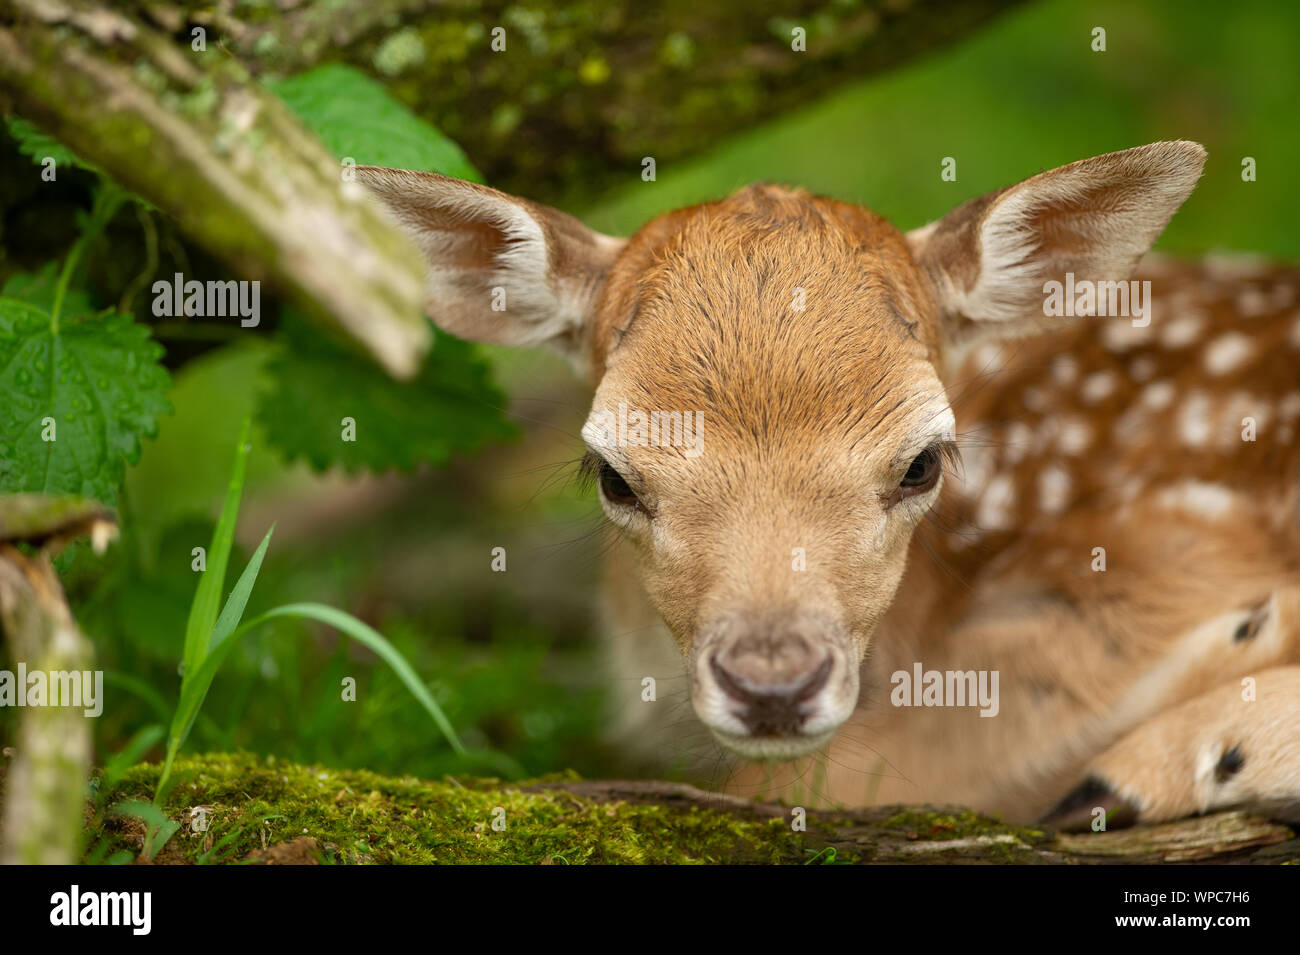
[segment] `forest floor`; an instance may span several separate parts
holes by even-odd
[[[738,863],[777,864],[908,863],[1003,863],[1300,862],[1300,841],[1289,827],[1243,812],[1225,812],[1167,824],[1077,835],[1042,828],[1008,825],[966,810],[943,807],[884,807],[855,811],[800,810],[705,792],[680,783],[584,781],[568,773],[525,782],[449,777],[436,781],[300,765],[248,754],[214,754],[178,759],[173,773],[177,781],[162,809],[179,827],[151,860],[158,864],[420,864],[424,863],[617,864]],[[114,813],[113,806],[151,801],[159,767],[145,764],[132,769],[87,807],[87,857],[144,859],[145,817]]]

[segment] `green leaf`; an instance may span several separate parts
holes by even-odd
[[[354,159],[357,164],[435,172],[480,182],[481,177],[456,144],[391,97],[383,86],[355,68],[340,64],[325,64],[284,80],[273,81],[267,84],[337,157]]]
[[[35,164],[41,165],[47,157],[55,159],[56,171],[59,167],[72,166],[98,172],[98,168],[83,160],[61,143],[31,123],[18,117],[6,117],[5,121],[9,134],[16,140],[20,153],[32,159]]]
[[[488,442],[513,436],[515,429],[502,415],[506,399],[491,381],[488,365],[470,344],[439,332],[431,354],[415,381],[400,384],[300,321],[287,315],[283,324],[284,350],[269,365],[274,384],[259,406],[259,418],[271,441],[291,459],[301,457],[320,471],[339,463],[349,470],[409,469],[420,463],[441,464],[454,454],[467,452]],[[355,441],[342,441],[343,418],[355,419]]]
[[[150,338],[148,329],[119,313],[65,322],[55,328],[47,311],[13,299],[0,299],[0,438],[0,492],[31,492],[78,495],[113,504],[126,464],[138,461],[141,436],[154,436],[159,416],[171,410],[165,392],[171,380],[159,361],[163,349]],[[45,418],[53,419],[53,440],[43,440],[49,432]]]

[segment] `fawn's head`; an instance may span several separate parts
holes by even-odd
[[[792,758],[824,744],[857,705],[859,665],[903,575],[913,529],[939,497],[956,427],[941,373],[945,354],[984,335],[1024,335],[1059,321],[1044,315],[1044,283],[1055,280],[1123,281],[1195,185],[1206,155],[1196,143],[1161,143],[1077,162],[966,203],[942,219],[906,235],[864,208],[769,185],[751,186],[727,198],[660,216],[625,241],[597,234],[563,213],[477,185],[429,174],[359,167],[359,177],[381,197],[429,257],[429,313],[443,328],[464,338],[501,344],[557,346],[592,376],[596,397],[583,433],[605,513],[639,551],[643,584],[685,654],[695,711],[723,743],[750,758]]]

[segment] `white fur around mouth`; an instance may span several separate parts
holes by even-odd
[[[712,728],[713,735],[724,747],[745,759],[757,761],[787,761],[811,754],[825,746],[834,735],[834,729],[811,735],[772,737],[756,737],[735,734]]]

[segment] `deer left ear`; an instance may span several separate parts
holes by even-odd
[[[1200,144],[1184,141],[1156,143],[1077,162],[1033,176],[1020,183],[967,202],[940,220],[907,234],[914,256],[935,290],[949,339],[961,342],[987,330],[1003,335],[1020,335],[1060,321],[1045,314],[1045,284],[1073,273],[1075,281],[1125,281],[1195,186],[1208,154]]]
[[[558,348],[582,368],[586,354],[588,321],[609,269],[626,242],[598,233],[563,212],[480,185],[436,174],[357,165],[355,174],[387,207],[425,255],[428,265],[426,311],[436,324],[459,337],[488,343],[525,346],[545,344]]]

